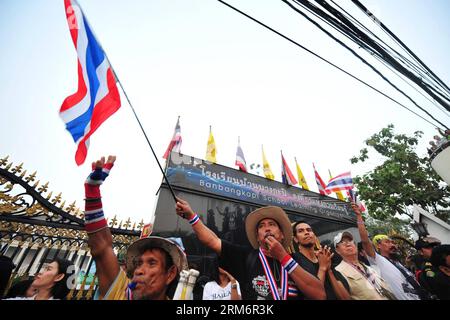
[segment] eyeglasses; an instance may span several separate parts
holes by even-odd
[[[345,240],[341,240],[338,244],[354,244],[354,241],[349,239],[343,239]]]

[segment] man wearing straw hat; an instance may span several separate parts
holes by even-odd
[[[187,201],[178,198],[176,205],[176,213],[189,222],[200,241],[219,255],[221,266],[234,275],[241,284],[243,299],[256,300],[276,300],[299,299],[303,297],[311,299],[325,299],[326,297],[323,285],[319,280],[301,268],[287,252],[292,239],[292,231],[290,222],[285,212],[279,207],[271,206],[258,209],[250,213],[245,220],[246,234],[252,248],[236,245],[220,238],[205,225],[194,212]]]
[[[175,284],[180,271],[188,268],[187,260],[185,255],[178,245],[171,241],[160,237],[145,237],[136,241],[129,246],[126,253],[126,272],[120,268],[118,260],[113,250],[111,233],[103,213],[100,190],[100,186],[106,178],[114,164],[116,156],[109,156],[106,162],[104,157],[92,164],[93,171],[86,180],[85,185],[86,204],[85,209],[85,228],[88,234],[88,244],[91,250],[91,254],[96,264],[99,285],[94,299],[115,300],[165,300],[171,286]]]

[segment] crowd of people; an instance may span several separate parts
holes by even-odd
[[[355,243],[355,235],[347,231],[340,232],[334,236],[332,245],[322,245],[310,225],[303,221],[291,222],[283,209],[274,206],[262,207],[248,214],[245,220],[245,232],[251,247],[242,246],[221,238],[202,221],[187,201],[177,197],[175,213],[190,224],[199,241],[216,254],[218,264],[215,268],[215,274],[209,279],[204,277],[197,284],[195,298],[207,300],[407,300],[450,299],[450,246],[430,236],[416,241],[416,248],[421,258],[421,262],[415,261],[416,270],[412,270],[399,258],[397,244],[386,235],[376,235],[370,239],[359,207],[352,202],[352,207],[356,215],[360,244]],[[177,243],[168,239],[154,236],[143,237],[130,245],[118,258],[113,249],[112,236],[103,212],[100,187],[107,177],[115,162],[115,156],[110,156],[106,161],[104,157],[93,164],[93,170],[85,182],[85,227],[92,256],[96,264],[98,283],[95,299],[112,300],[165,300],[173,298],[181,271],[189,269],[188,261],[185,253]],[[10,299],[64,299],[68,292],[67,283],[67,273],[69,262],[57,259],[50,263],[32,281],[22,285],[15,298],[9,296]]]

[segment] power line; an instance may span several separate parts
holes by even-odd
[[[375,34],[369,29],[365,26],[348,12],[347,11],[332,0],[329,1],[332,3],[341,10],[344,14],[345,15],[347,15],[348,19],[353,21],[355,23],[361,28],[363,29],[377,39],[386,47],[392,52],[401,60],[406,64],[413,68],[414,69],[419,73],[423,72],[426,73],[426,70],[421,66],[416,64],[400,53],[398,52]]]
[[[350,18],[346,18],[351,20],[367,32],[377,39],[380,40],[383,45],[380,45],[380,47],[385,47],[382,49],[394,56],[396,55],[398,60],[417,73],[416,77],[421,80],[424,86],[432,90],[446,100],[450,102],[450,92],[444,90],[446,89],[441,87],[436,87],[433,83],[435,79],[430,79],[430,73],[409,52],[402,47],[403,46],[384,30],[383,30],[394,42],[414,60],[420,64],[418,64],[412,61],[405,57],[383,41],[344,9],[332,0],[329,1],[336,6]],[[370,19],[376,22],[378,20],[374,16],[369,13],[368,15]],[[435,99],[434,105],[437,105]],[[386,49],[389,48],[390,50]],[[414,83],[418,84],[417,82]]]
[[[447,92],[450,91],[450,88],[423,62],[420,59],[417,55],[415,55],[413,51],[409,49],[409,47],[405,44],[386,26],[372,13],[360,2],[357,0],[352,0],[353,3],[362,11],[368,16],[372,18],[372,20],[377,21],[378,26],[390,36],[405,50],[418,62],[424,67],[435,80],[437,82],[444,88],[445,88]]]
[[[425,84],[423,80],[429,78],[426,76],[418,76],[405,67],[397,60],[392,57],[386,50],[381,47],[369,36],[356,27],[353,23],[343,16],[342,13],[331,6],[324,0],[314,0],[345,24],[347,32],[351,33],[355,33],[357,37],[364,41],[365,45],[370,47],[377,51],[383,58],[385,60],[415,83],[415,84],[432,97],[449,111],[450,111],[450,100],[447,99],[443,100],[441,91],[432,85]],[[322,10],[312,4],[307,0],[294,0],[298,3],[300,2],[305,6],[309,7],[332,22],[337,21]]]
[[[307,11],[325,23],[344,36],[351,40],[355,42],[360,46],[367,51],[392,72],[404,82],[409,86],[439,109],[448,117],[450,117],[450,115],[445,112],[448,111],[439,104],[429,98],[403,78],[400,74],[404,75],[391,65],[384,60],[377,52],[370,49],[358,38],[346,33],[338,26],[332,23],[309,8],[305,6],[303,6]],[[354,21],[368,32],[370,33],[398,55],[401,60],[401,56],[402,57],[408,62],[417,67],[420,68],[420,66],[417,66],[412,62],[407,59],[386,44],[379,38],[357,20],[352,16],[350,16]],[[340,9],[344,11],[349,15],[346,11],[337,5]]]
[[[281,0],[294,10],[300,14],[316,26],[323,32],[344,47],[363,62],[366,65],[370,68],[376,73],[384,80],[387,82],[398,91],[406,97],[421,110],[426,113],[429,117],[438,123],[443,127],[446,128],[446,126],[438,120],[427,111],[418,104],[408,95],[394,84],[387,78],[376,68],[351,48],[344,43],[322,27],[317,22],[313,20],[309,17],[303,12],[295,7],[290,3],[286,0]],[[298,2],[298,0],[293,1]]]
[[[317,58],[323,61],[344,73],[361,83],[387,98],[402,107],[420,118],[431,125],[435,128],[437,126],[431,122],[401,103],[382,92],[369,84],[343,69],[326,59],[322,57],[314,52],[288,37],[276,30],[270,27],[253,17],[222,0],[217,0],[217,1],[230,8],[251,20],[271,31],[292,43],[311,54]]]
[[[444,115],[450,118],[450,116],[447,112],[447,110],[427,96],[421,92],[415,87],[408,82],[404,77],[401,76],[403,75],[393,68],[383,60],[378,57],[374,57],[386,67],[390,69],[393,73],[395,75],[408,85],[410,87],[427,100],[444,113]]]

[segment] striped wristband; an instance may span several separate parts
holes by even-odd
[[[199,222],[200,220],[198,215],[194,213],[194,216],[190,219],[187,221],[193,226]]]
[[[282,266],[289,274],[293,272],[298,265],[298,263],[288,254],[282,259],[281,264]]]
[[[100,168],[93,166],[92,171],[86,180],[84,185],[85,187],[85,229],[87,233],[93,233],[105,228],[108,226],[104,214],[102,207],[101,195],[100,190],[100,186],[108,176],[112,167],[113,167],[113,163],[106,162],[101,169]]]
[[[99,186],[94,186],[86,184],[85,214],[84,219],[85,217],[85,229],[87,233],[93,233],[107,227],[107,221],[106,221],[102,207],[102,203],[100,193]],[[87,195],[91,195],[95,194],[99,197],[95,198],[91,198]]]
[[[92,233],[100,230],[106,227],[107,227],[107,222],[104,216],[104,214],[102,208],[98,209],[89,211],[85,211],[85,229],[87,233]]]

